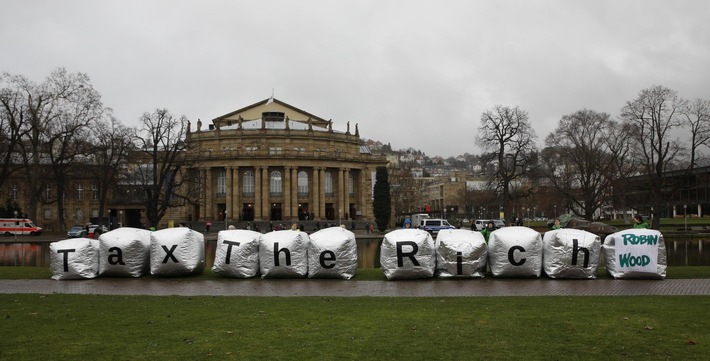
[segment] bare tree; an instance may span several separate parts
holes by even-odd
[[[53,93],[58,95],[54,110],[56,114],[55,120],[47,123],[44,129],[45,134],[44,138],[47,139],[46,150],[54,181],[59,191],[68,191],[67,186],[77,173],[72,174],[72,170],[78,171],[80,163],[85,163],[85,158],[90,152],[90,131],[98,122],[105,112],[99,93],[91,86],[88,76],[80,73],[74,74],[60,72],[55,74],[50,85]],[[60,225],[63,231],[66,227],[64,197],[59,196],[57,200],[57,206]],[[76,222],[88,222],[88,217],[73,215]]]
[[[189,167],[185,153],[186,147],[185,139],[187,131],[188,119],[184,116],[177,118],[171,115],[167,109],[157,109],[152,113],[144,113],[141,119],[141,127],[138,134],[137,147],[143,163],[133,169],[128,181],[141,190],[140,194],[146,207],[147,216],[150,226],[157,227],[158,223],[165,215],[169,208],[181,206],[186,204],[185,194],[181,194],[189,187],[183,186],[188,178],[186,170]]]
[[[613,122],[608,114],[585,109],[562,117],[557,128],[546,137],[546,151],[542,161],[546,170],[546,177],[554,188],[559,196],[563,198],[565,204],[573,205],[572,210],[575,214],[591,221],[603,205],[611,201],[611,193],[617,161],[613,158],[616,154],[610,150],[609,138],[615,130]]]
[[[12,173],[19,169],[18,165],[19,161],[16,156],[17,147],[21,144],[23,133],[28,128],[23,126],[27,116],[23,106],[26,101],[24,95],[17,86],[18,81],[17,77],[8,73],[4,73],[0,75],[0,185],[0,189]]]
[[[64,68],[58,68],[51,73],[43,83],[37,84],[22,76],[4,74],[3,79],[8,85],[3,91],[5,100],[3,113],[13,118],[21,138],[14,148],[24,171],[25,189],[25,210],[30,218],[37,219],[37,205],[41,200],[41,193],[48,180],[62,174],[62,178],[57,185],[62,188],[65,166],[74,159],[72,154],[81,148],[81,138],[79,131],[85,128],[102,111],[100,97],[93,88],[87,75],[80,73],[69,74]],[[59,187],[56,192],[60,194],[65,190]],[[59,216],[64,217],[60,206]]]
[[[122,124],[113,116],[109,116],[108,119],[97,123],[92,135],[93,145],[90,153],[88,157],[88,162],[90,171],[98,190],[99,210],[99,219],[103,219],[109,192],[126,171],[127,165],[128,152],[133,149],[133,142],[135,138],[135,129],[126,127]]]
[[[660,218],[655,214],[660,211],[667,198],[679,185],[669,178],[664,176],[667,171],[674,170],[678,165],[678,156],[682,153],[683,149],[678,139],[673,137],[673,131],[683,125],[680,116],[680,110],[685,107],[685,102],[677,96],[677,92],[663,86],[657,85],[641,91],[636,99],[627,102],[621,111],[621,116],[632,131],[633,137],[629,140],[633,142],[631,153],[640,175],[645,175],[645,181],[641,188],[647,192],[653,217],[652,228],[658,230]]]
[[[423,196],[424,184],[422,179],[414,176],[413,169],[413,163],[409,162],[403,162],[396,167],[392,167],[388,169],[389,177],[389,182],[391,189],[391,197],[396,216],[412,212],[418,212],[423,207],[424,201]]]
[[[697,153],[699,148],[705,146],[710,146],[710,100],[698,98],[691,102],[686,103],[680,110],[684,118],[684,122],[690,129],[691,134],[690,151],[690,168],[692,169],[698,165]]]
[[[515,188],[516,183],[523,184],[517,181],[526,177],[535,176],[537,160],[537,150],[535,144],[536,134],[530,125],[528,113],[518,107],[510,107],[497,105],[494,109],[484,112],[481,117],[481,124],[476,142],[484,151],[482,159],[489,162],[496,162],[497,166],[491,178],[491,185],[500,199],[500,203],[506,214],[511,214],[509,209],[509,202],[519,198],[527,197],[534,192],[534,187],[530,186],[523,188]]]

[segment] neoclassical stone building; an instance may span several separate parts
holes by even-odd
[[[348,121],[345,132],[334,130],[332,121],[323,119],[276,99],[270,98],[213,119],[210,125],[193,124],[186,139],[190,151],[199,156],[195,169],[204,183],[201,188],[199,205],[191,206],[185,210],[187,219],[210,221],[255,221],[334,220],[342,219],[373,220],[372,195],[375,167],[387,165],[384,156],[371,154],[367,147],[361,145],[357,124],[352,130]]]

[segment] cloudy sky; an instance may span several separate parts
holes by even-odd
[[[474,141],[482,113],[496,105],[519,106],[527,112],[541,142],[556,126],[561,116],[586,108],[617,116],[624,103],[635,98],[640,90],[659,83],[673,89],[683,98],[710,98],[710,1],[667,1],[651,0],[577,1],[573,0],[529,1],[390,1],[211,1],[106,1],[0,0],[0,71],[24,75],[39,83],[57,66],[88,74],[104,101],[125,124],[135,126],[141,113],[167,107],[173,114],[206,121],[272,96],[309,112],[334,121],[334,129],[345,131],[346,122],[358,123],[361,136],[389,143],[395,148],[414,147],[432,155],[449,156],[480,152]]]

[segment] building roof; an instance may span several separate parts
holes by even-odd
[[[278,112],[283,113],[290,121],[289,127],[296,129],[302,129],[297,125],[293,125],[296,123],[304,124],[307,128],[310,118],[310,122],[314,128],[327,128],[332,125],[332,120],[327,120],[300,109],[291,105],[274,98],[268,98],[263,100],[213,119],[212,123],[221,128],[236,123],[241,119],[243,127],[251,121],[257,121],[258,127],[261,127],[262,112]]]

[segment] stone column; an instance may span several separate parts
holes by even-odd
[[[310,191],[311,199],[310,212],[314,215],[313,219],[321,219],[321,212],[319,207],[320,199],[320,189],[322,186],[319,182],[319,175],[321,171],[321,167],[313,167],[311,176],[312,182],[312,187],[308,190]]]
[[[209,167],[206,169],[205,188],[206,200],[205,207],[204,211],[205,221],[213,221],[215,218],[214,209],[214,193],[212,185],[212,173],[213,169]]]
[[[291,197],[291,188],[292,190],[291,181],[291,166],[284,166],[283,190],[283,220],[287,221],[291,219],[292,215],[292,211],[291,204],[292,204]]]
[[[226,203],[225,205],[227,213],[225,219],[234,219],[233,194],[233,167],[226,167],[225,172],[225,183],[226,181],[225,188],[226,186],[225,193],[225,199]]]
[[[267,166],[262,167],[262,214],[263,220],[270,220],[270,182],[269,167]]]
[[[291,181],[290,185],[292,197],[291,201],[288,205],[291,209],[292,219],[297,221],[298,217],[298,174],[299,170],[297,166],[293,166],[291,169]]]
[[[232,196],[232,203],[231,218],[233,220],[239,220],[241,216],[242,207],[241,200],[241,192],[239,167],[234,166],[236,167],[232,167],[232,186],[231,190]]]
[[[261,181],[262,177],[261,176],[261,167],[255,166],[254,169],[254,220],[262,220],[262,196],[261,186],[262,188]]]
[[[343,171],[343,185],[344,183],[343,192],[343,201],[344,205],[343,212],[343,217],[345,217],[345,213],[347,213],[349,218],[353,216],[350,213],[350,170],[346,168]]]
[[[319,197],[319,201],[318,208],[319,212],[317,217],[320,219],[324,219],[326,215],[325,212],[325,202],[326,198],[325,193],[325,176],[326,168],[324,167],[319,168],[318,177],[319,188],[317,190]]]
[[[346,169],[343,168],[339,168],[338,175],[338,188],[337,207],[336,212],[338,212],[335,216],[341,219],[344,218],[345,212],[346,212],[344,204],[345,196],[344,198],[345,191],[343,175]]]

